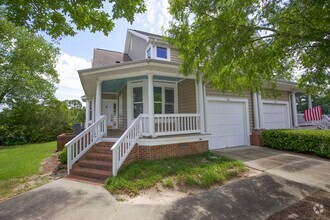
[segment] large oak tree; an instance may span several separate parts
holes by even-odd
[[[92,32],[101,31],[106,35],[114,29],[114,20],[123,18],[131,23],[133,22],[135,13],[141,13],[145,11],[144,0],[131,0],[127,1],[119,0],[46,0],[0,0],[0,4],[3,9],[8,20],[19,26],[24,26],[35,31],[43,31],[45,32],[54,39],[57,39],[64,36],[74,36],[78,30],[83,30],[88,29]]]
[[[261,91],[265,82],[270,82],[270,86],[275,84],[276,79],[297,80],[300,87],[305,88],[307,92],[315,93],[329,91],[330,75],[330,3],[323,0],[205,0],[169,0],[170,6],[170,12],[174,18],[167,33],[170,42],[178,48],[183,62],[180,68],[180,72],[186,74],[202,74],[207,80],[216,87],[223,90],[239,92],[247,89],[251,91]]]

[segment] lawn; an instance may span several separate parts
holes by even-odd
[[[116,177],[111,177],[107,179],[105,187],[111,192],[114,193],[121,192],[138,194],[140,190],[150,188],[160,183],[163,187],[174,188],[174,185],[179,186],[192,186],[196,187],[207,188],[215,184],[223,184],[225,181],[231,179],[246,170],[242,162],[221,157],[217,157],[210,152],[205,153],[201,154],[169,159],[159,160],[153,160],[138,161],[128,166],[121,169]]]
[[[41,163],[45,158],[49,157],[53,154],[56,149],[56,142],[47,142],[49,143],[33,144],[4,147],[0,147],[0,201],[22,191],[23,189],[18,190],[16,189],[19,185],[23,184],[28,181],[31,181],[31,175],[39,174],[39,170]],[[44,180],[40,181],[43,182]]]

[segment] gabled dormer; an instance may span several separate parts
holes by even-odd
[[[177,50],[171,48],[167,42],[162,39],[162,36],[158,35],[137,30],[128,29],[126,38],[125,47],[125,52],[132,60],[151,59],[156,59],[170,61],[177,61]],[[174,56],[170,53],[174,50]]]

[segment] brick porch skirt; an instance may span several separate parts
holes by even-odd
[[[263,133],[264,129],[256,129],[252,130],[252,134],[251,132],[250,139],[251,145],[259,146],[263,146],[262,131]]]
[[[136,144],[126,159],[123,165],[124,166],[128,165],[135,161],[140,160],[161,159],[179,157],[193,154],[197,154],[208,151],[208,141],[198,141],[196,142],[191,142],[176,144],[170,144],[150,146],[145,146]]]

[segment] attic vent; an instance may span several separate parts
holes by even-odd
[[[120,63],[120,61],[118,60],[114,61],[117,63]]]

